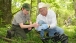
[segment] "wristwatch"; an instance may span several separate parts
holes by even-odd
[[[50,28],[50,25],[48,25],[48,28]]]

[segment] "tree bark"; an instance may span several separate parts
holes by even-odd
[[[30,7],[31,5],[30,15],[31,17],[32,11],[32,0],[31,1]]]
[[[13,0],[0,0],[0,6],[1,4],[0,9],[0,10],[2,13],[1,12],[1,17],[0,18],[2,18],[2,20],[1,25],[5,25],[11,23],[12,16],[11,9],[11,1]],[[1,20],[0,19],[0,21],[1,21]]]
[[[73,0],[74,4],[75,14],[75,18],[76,16],[76,0]]]

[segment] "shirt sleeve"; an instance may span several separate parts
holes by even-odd
[[[51,17],[52,21],[51,19],[50,29],[54,28],[54,26],[55,28],[57,24],[56,15],[54,11],[52,11],[52,16]]]

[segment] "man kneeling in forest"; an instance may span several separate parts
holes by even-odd
[[[17,13],[16,12],[16,16],[15,14],[14,17],[12,21],[12,29],[10,30],[14,31],[15,35],[15,36],[19,36],[23,38],[24,39],[26,39],[26,33],[30,32],[32,29],[32,27],[34,27],[38,25],[37,23],[32,24],[31,20],[30,22],[30,17],[29,13],[30,9],[30,5],[28,3],[24,3],[22,6],[21,10]],[[8,38],[12,38],[11,37],[9,33],[11,32],[7,31],[7,33],[8,33],[6,37]],[[27,20],[29,23],[29,25],[26,25]]]

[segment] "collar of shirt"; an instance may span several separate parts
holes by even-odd
[[[48,11],[46,16],[44,16],[40,14],[45,22],[48,23],[48,18],[49,16]]]

